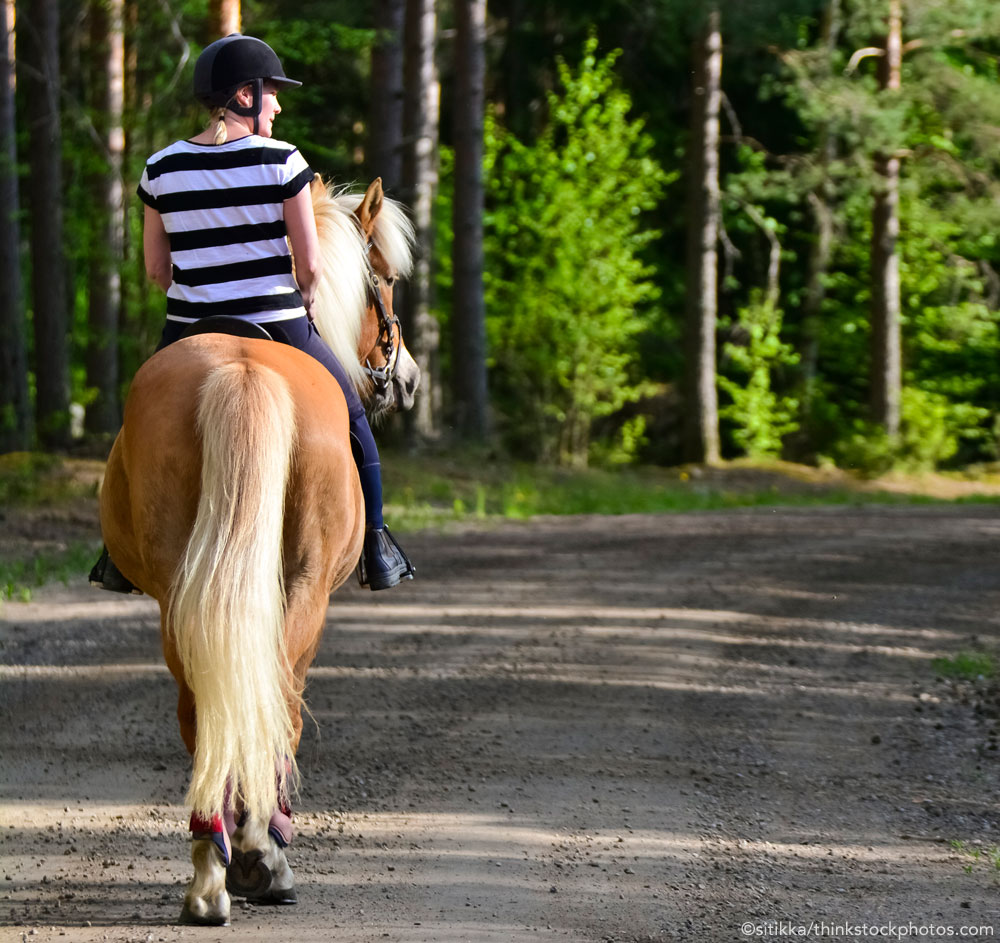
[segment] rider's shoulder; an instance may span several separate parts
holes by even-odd
[[[262,147],[266,149],[289,154],[297,152],[298,150],[297,146],[289,142],[279,139],[258,137],[258,141]]]

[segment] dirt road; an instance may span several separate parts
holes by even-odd
[[[75,587],[49,589],[0,609],[0,940],[53,941],[434,941],[705,941],[873,936],[878,926],[902,939],[1000,936],[999,872],[985,859],[1000,841],[997,718],[975,711],[964,688],[936,679],[931,659],[1000,642],[1000,510],[959,507],[818,509],[547,520],[408,537],[419,580],[377,596],[350,586],[337,593],[307,695],[312,711],[300,755],[303,780],[291,856],[302,902],[290,909],[235,905],[231,929],[175,928],[188,871],[183,800],[188,765],[173,720],[174,687],[161,662],[155,604]]]

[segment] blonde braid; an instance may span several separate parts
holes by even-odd
[[[217,126],[215,132],[214,143],[219,146],[227,141],[227,130],[225,120],[226,108],[224,106],[212,109],[210,123],[217,122]]]

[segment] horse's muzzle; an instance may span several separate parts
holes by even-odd
[[[391,386],[393,393],[393,402],[390,408],[405,411],[412,408],[421,377],[420,369],[404,346],[400,353],[393,376]]]

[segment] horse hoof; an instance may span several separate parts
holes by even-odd
[[[219,912],[213,913],[206,909],[204,913],[195,912],[186,900],[178,920],[178,925],[195,926],[230,926],[229,914]],[[204,902],[198,902],[204,907]]]
[[[256,901],[265,896],[271,887],[272,874],[263,861],[263,852],[257,850],[246,853],[233,847],[231,860],[226,873],[226,888],[229,893]]]
[[[290,887],[286,889],[280,889],[271,887],[267,892],[260,896],[248,898],[251,903],[259,905],[280,906],[287,906],[297,904],[297,894],[294,887]]]

